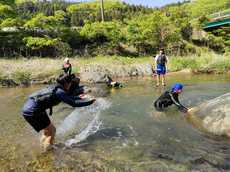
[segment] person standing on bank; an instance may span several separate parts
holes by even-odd
[[[159,52],[159,53],[155,58],[155,68],[157,76],[157,82],[156,86],[159,86],[161,81],[163,87],[164,86],[166,85],[165,80],[165,76],[167,69],[168,58],[167,57],[165,54],[164,50],[162,48]]]
[[[72,70],[72,66],[70,62],[69,58],[65,58],[64,61],[64,65],[63,63],[62,70],[63,70],[65,74],[71,75]]]
[[[75,78],[71,78],[73,77],[69,75],[63,75],[57,79],[57,84],[38,91],[29,96],[28,100],[25,103],[22,109],[22,115],[27,122],[33,127],[35,131],[40,132],[41,130],[43,131],[41,139],[41,143],[45,151],[51,148],[54,143],[55,133],[56,130],[54,126],[50,120],[46,111],[46,110],[50,109],[49,115],[52,115],[52,107],[57,105],[61,102],[63,102],[73,107],[79,107],[86,106],[90,105],[95,102],[96,99],[85,99],[81,98],[81,95],[75,96],[72,94],[71,87],[73,86],[73,82],[75,82]]]

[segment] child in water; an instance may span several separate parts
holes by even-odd
[[[64,64],[63,64],[62,68],[65,74],[71,75],[72,70],[72,66],[70,62],[69,58],[65,58],[64,60]]]
[[[173,85],[170,91],[166,91],[154,102],[154,106],[158,111],[162,111],[169,106],[173,105],[174,103],[178,108],[179,110],[185,113],[189,112],[191,110],[181,104],[178,97],[182,92],[183,86],[181,83],[177,83]]]
[[[113,81],[112,78],[107,75],[106,76],[106,83],[108,87],[120,88],[124,86],[119,82],[115,81]]]
[[[45,89],[40,90],[36,92],[29,96],[28,100],[25,103],[22,109],[22,115],[27,122],[33,127],[35,131],[39,132],[42,131],[43,133],[41,139],[41,143],[44,149],[46,150],[52,148],[54,141],[56,129],[55,127],[48,116],[47,110],[49,109],[50,111],[49,115],[52,115],[52,108],[62,102],[63,102],[73,107],[79,107],[86,106],[90,105],[95,102],[95,99],[88,100],[84,101],[80,95],[76,96],[75,97],[72,93],[72,86],[77,82],[76,79],[69,75],[63,75],[57,79],[57,83],[55,86],[51,86]]]

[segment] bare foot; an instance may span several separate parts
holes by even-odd
[[[50,143],[51,141],[51,136],[47,137],[46,137],[43,142],[43,145],[42,146],[44,151],[47,151],[51,149],[52,148],[52,144]]]

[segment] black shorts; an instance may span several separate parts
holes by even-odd
[[[51,123],[49,118],[46,112],[45,111],[43,112],[38,113],[32,115],[34,116],[29,116],[23,115],[23,116],[28,123],[38,132],[42,130],[43,129],[44,129],[50,125],[50,123]]]

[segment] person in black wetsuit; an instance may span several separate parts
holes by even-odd
[[[189,109],[181,104],[178,97],[181,92],[182,92],[183,86],[183,85],[179,83],[175,83],[177,84],[174,84],[171,90],[172,91],[166,91],[154,102],[154,106],[158,111],[162,111],[169,106],[173,105],[173,104],[177,106],[179,110],[185,113],[186,113],[190,110]]]
[[[43,129],[43,134],[41,139],[41,143],[42,143],[45,149],[46,149],[52,146],[54,142],[55,132],[56,130],[54,126],[51,122],[46,111],[48,109],[50,109],[50,115],[52,115],[52,107],[57,105],[61,102],[68,104],[73,107],[79,107],[86,106],[90,105],[95,102],[95,99],[89,100],[90,101],[85,101],[78,95],[79,96],[74,96],[72,90],[74,90],[74,88],[72,88],[74,82],[76,82],[75,78],[72,77],[74,76],[66,75],[62,75],[64,76],[60,76],[57,80],[57,84],[55,86],[51,86],[45,89],[40,90],[36,92],[29,96],[28,100],[25,103],[22,109],[22,115],[27,122],[38,132],[42,131]]]
[[[111,80],[113,79],[107,75],[106,76],[106,80],[107,78],[106,82],[107,86],[112,88],[112,87],[116,88],[120,88],[124,86],[119,82]]]

